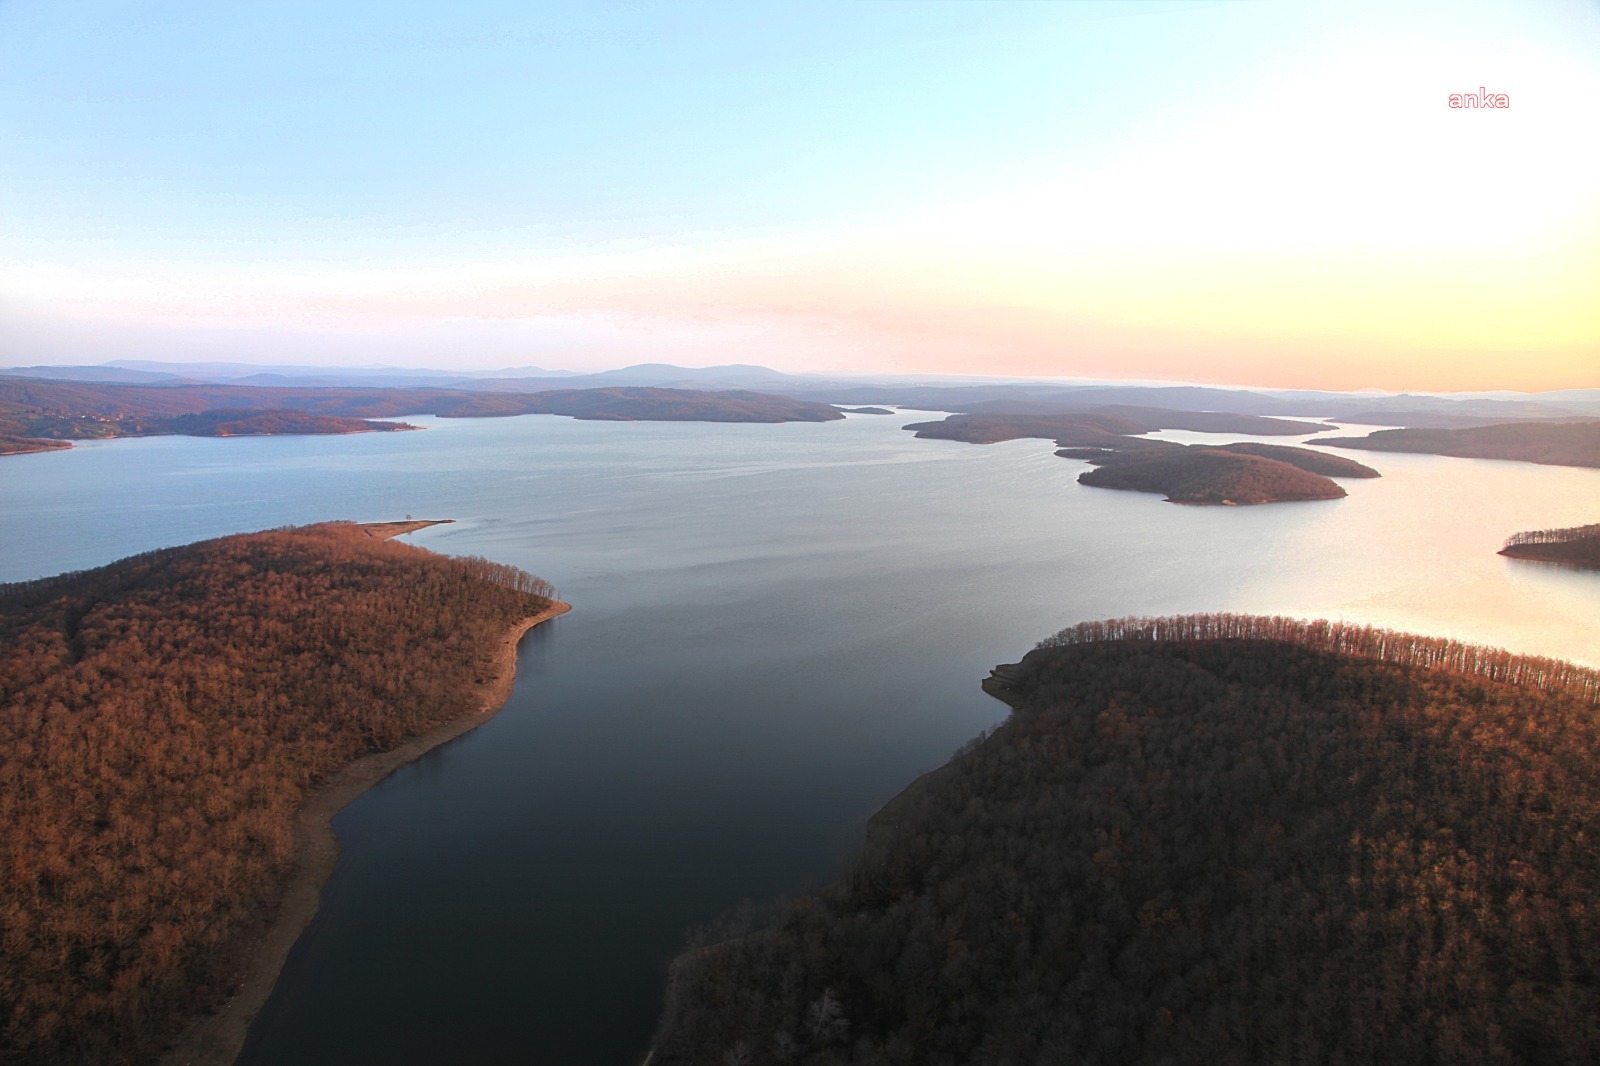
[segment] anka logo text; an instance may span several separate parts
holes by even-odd
[[[1473,108],[1509,108],[1510,104],[1509,95],[1489,92],[1481,85],[1476,93],[1450,94],[1448,104],[1452,109]]]

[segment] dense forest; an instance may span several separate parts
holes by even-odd
[[[651,1066],[767,1063],[1031,1066],[1038,1063],[1594,1063],[1600,1056],[1600,674],[1571,664],[1360,626],[1219,615],[1090,623],[1064,631],[984,684],[1014,708],[1006,722],[898,796],[873,820],[862,855],[838,882],[758,920],[732,918],[701,933],[675,962]]]
[[[175,433],[219,436],[213,422],[243,422],[252,428],[233,429],[233,433],[319,433],[411,428],[402,424],[355,421],[411,414],[433,414],[442,417],[490,417],[526,414],[559,414],[587,420],[639,421],[644,420],[764,423],[837,420],[845,417],[829,404],[745,391],[702,391],[666,388],[553,389],[534,393],[476,392],[455,389],[331,387],[307,388],[201,384],[144,385],[86,383],[0,377],[0,435],[80,439]],[[304,412],[296,417],[271,412]]]
[[[1600,523],[1583,526],[1518,532],[1508,539],[1499,554],[1516,558],[1563,563],[1588,568],[1600,568]]]
[[[1422,453],[1459,457],[1515,460],[1548,465],[1600,467],[1600,419],[1575,422],[1521,422],[1457,429],[1416,428],[1379,430],[1361,438],[1337,437],[1319,439],[1319,444],[1379,451]]]
[[[307,791],[347,763],[477,709],[479,675],[506,632],[550,604],[551,588],[537,577],[481,559],[441,557],[343,523],[236,536],[138,555],[104,567],[0,588],[0,990],[0,1062],[81,1065],[144,1062],[163,1046],[190,1012],[223,998],[235,977],[246,937],[271,913],[296,852],[294,815]]]

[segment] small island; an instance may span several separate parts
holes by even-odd
[[[836,407],[840,412],[850,414],[885,415],[889,415],[895,413],[887,408],[872,406],[866,406],[864,407]]]
[[[1380,476],[1374,469],[1349,460],[1301,448],[1245,442],[1220,446],[1190,445],[1133,438],[1126,443],[1096,448],[1068,448],[1055,452],[1059,457],[1086,460],[1098,468],[1079,475],[1078,482],[1092,487],[1164,493],[1168,502],[1203,505],[1243,506],[1276,502],[1337,499],[1348,494],[1329,477],[1373,478]]]
[[[756,918],[734,916],[699,933],[673,964],[650,1066],[775,1061],[811,1066],[950,1063],[1249,1064],[1272,1061],[1336,1062],[1567,1063],[1600,1061],[1600,877],[1592,844],[1600,759],[1600,673],[1573,664],[1356,625],[1229,614],[1085,623],[1060,632],[1016,664],[998,667],[983,688],[1013,708],[1006,722],[898,795],[872,820],[861,856],[832,884]]]
[[[1319,444],[1352,449],[1431,454],[1456,457],[1512,460],[1539,464],[1581,467],[1600,467],[1600,419],[1563,422],[1539,421],[1507,423],[1456,429],[1412,428],[1379,430],[1362,437],[1327,437],[1317,439]]]
[[[0,913],[6,914],[0,964],[9,991],[0,1001],[0,1058],[49,1066],[149,1063],[199,1015],[167,1062],[231,1063],[338,854],[329,819],[344,804],[402,763],[484,721],[509,695],[517,640],[529,627],[566,610],[546,581],[485,559],[445,557],[390,539],[432,520],[364,525],[337,523],[240,535],[145,553],[95,569],[0,588],[0,751],[6,752],[0,783]]]
[[[1242,506],[1279,502],[1336,499],[1346,496],[1346,490],[1327,478],[1278,460],[1218,451],[1185,448],[1175,454],[1163,453],[1151,456],[1110,452],[1113,458],[1097,459],[1103,465],[1079,475],[1078,482],[1093,487],[1166,494],[1166,502],[1202,505]]]
[[[1585,569],[1600,569],[1600,523],[1584,526],[1519,532],[1510,537],[1498,553],[1511,558],[1557,563]]]

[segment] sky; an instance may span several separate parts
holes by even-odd
[[[1600,388],[1600,3],[1554,0],[1293,3],[1262,0],[776,3],[234,3],[0,0],[0,365],[79,364],[121,359],[595,370],[641,362],[756,363],[791,372],[1011,375],[1403,391]],[[1505,108],[1450,108],[1449,96],[1482,90],[1507,96]]]

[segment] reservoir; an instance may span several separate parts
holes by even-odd
[[[1595,522],[1600,471],[1405,454],[1338,452],[1381,470],[1383,479],[1344,482],[1347,499],[1233,508],[1188,507],[1075,484],[1084,464],[1053,457],[1051,441],[1031,440],[984,446],[915,439],[898,427],[924,415],[773,425],[581,422],[548,416],[474,420],[412,419],[427,432],[325,437],[125,439],[0,460],[0,582],[28,579],[221,534],[337,519],[455,518],[407,539],[442,553],[482,555],[545,576],[575,609],[523,640],[514,695],[494,720],[398,772],[351,804],[335,821],[345,852],[245,1049],[245,1064],[633,1064],[643,1055],[659,1004],[664,967],[688,929],[743,901],[801,894],[832,876],[880,804],[1005,712],[977,687],[994,664],[1014,661],[1050,632],[1083,619],[1232,610],[1361,621],[1600,665],[1600,575],[1499,558],[1494,552],[1513,531]],[[1214,444],[1249,437],[1168,432],[1165,438]]]

